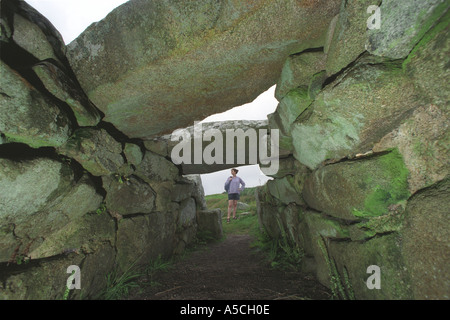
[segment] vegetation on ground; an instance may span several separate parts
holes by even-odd
[[[222,212],[222,226],[225,238],[228,234],[248,234],[255,235],[258,231],[257,210],[255,194],[255,188],[246,188],[241,194],[239,201],[248,205],[247,209],[238,209],[236,214],[237,220],[230,220],[230,224],[226,222],[228,209],[228,198],[226,193],[217,194],[205,196],[206,203],[208,209],[215,209],[219,208]]]
[[[165,272],[169,271],[174,261],[165,259],[159,255],[157,258],[150,261],[144,266],[137,266],[136,262],[133,263],[123,272],[116,268],[113,271],[106,275],[106,287],[104,291],[100,293],[97,299],[108,300],[118,300],[127,298],[132,290],[142,290],[147,286],[155,286],[159,285],[156,279],[156,274],[159,272]]]

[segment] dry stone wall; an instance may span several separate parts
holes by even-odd
[[[129,138],[102,120],[103,114],[90,100],[81,88],[65,56],[65,47],[57,30],[41,15],[23,1],[1,1],[1,14],[0,161],[0,299],[62,299],[66,290],[67,268],[72,265],[80,267],[82,278],[81,290],[71,290],[70,298],[97,298],[106,287],[106,275],[115,272],[119,274],[133,265],[147,264],[160,256],[164,258],[183,251],[185,247],[195,239],[197,231],[197,212],[206,210],[202,185],[198,176],[183,177],[178,168],[168,158],[146,149],[143,141]],[[207,231],[209,226],[201,227]]]
[[[258,211],[260,223],[270,236],[287,241],[304,252],[303,269],[314,273],[322,283],[331,288],[336,298],[351,299],[449,299],[450,275],[445,265],[449,258],[448,208],[449,136],[449,7],[445,1],[384,1],[377,4],[372,1],[343,1],[339,14],[331,22],[323,50],[307,50],[291,56],[286,60],[276,91],[279,104],[275,113],[269,116],[269,127],[281,129],[285,158],[281,160],[279,173],[258,191]],[[368,5],[381,5],[381,29],[366,30]],[[366,269],[373,265],[380,267],[381,289],[370,289],[366,281],[372,275]]]

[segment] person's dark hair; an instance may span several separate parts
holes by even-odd
[[[232,170],[237,174],[239,170],[238,170],[234,168],[230,169]]]

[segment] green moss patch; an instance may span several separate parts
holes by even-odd
[[[396,204],[407,199],[410,195],[408,187],[408,180],[409,172],[404,163],[403,158],[397,149],[393,149],[389,154],[380,157],[379,160],[380,165],[383,170],[382,173],[386,183],[384,186],[378,185],[369,193],[365,200],[363,210],[354,209],[354,215],[360,217],[375,216],[379,216],[387,213],[391,205]],[[372,178],[369,173],[366,180],[371,180]]]

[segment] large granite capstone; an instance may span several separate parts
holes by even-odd
[[[321,47],[330,21],[339,10],[340,0],[328,0],[308,1],[288,0],[274,1],[270,0],[244,1],[222,0],[182,1],[131,0],[110,13],[104,20],[93,24],[68,46],[67,52],[70,63],[83,88],[95,105],[105,113],[104,120],[112,123],[127,136],[135,138],[148,138],[192,125],[195,120],[201,120],[207,116],[251,101],[277,81],[286,58],[291,54],[310,48]]]

